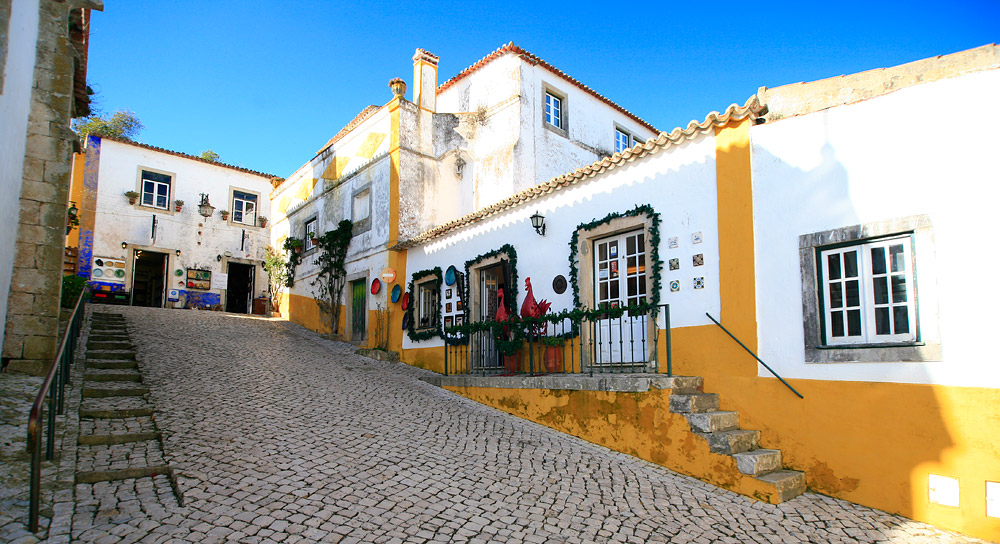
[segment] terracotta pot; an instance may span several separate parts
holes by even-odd
[[[513,355],[507,355],[503,356],[503,363],[506,370],[510,373],[515,373],[521,370],[521,352],[519,351]]]
[[[297,253],[302,253],[303,249],[301,246],[296,246],[295,248],[294,246],[294,251]]]
[[[181,206],[175,206],[175,211],[177,212],[181,212],[182,208]]]
[[[548,373],[555,373],[562,372],[563,370],[562,346],[546,346],[545,359]]]
[[[129,201],[130,205],[134,205],[137,199],[135,198],[129,198]]]

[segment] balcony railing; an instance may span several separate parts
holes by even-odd
[[[665,324],[665,349],[668,375],[670,371],[669,305],[640,304],[626,307],[592,309],[578,308],[536,318],[515,317],[505,322],[486,321],[474,322],[444,329],[446,339],[444,367],[445,375],[531,375],[573,373],[659,373],[659,317],[661,313]]]

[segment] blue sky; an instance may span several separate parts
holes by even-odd
[[[99,93],[98,105],[108,113],[121,108],[134,110],[145,125],[139,141],[192,155],[209,148],[221,154],[222,161],[285,177],[312,157],[319,147],[368,104],[382,105],[392,97],[386,83],[394,76],[412,80],[412,54],[418,46],[440,56],[439,83],[447,79],[511,40],[656,126],[667,131],[735,102],[742,103],[761,86],[773,87],[899,64],[1000,41],[1000,0],[941,2],[738,3],[672,2],[508,2],[500,3],[440,2],[424,5],[415,2],[201,1],[178,0],[167,2],[105,0],[105,12],[93,12],[88,80]]]

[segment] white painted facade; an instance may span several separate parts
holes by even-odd
[[[10,19],[7,31],[6,58],[0,59],[6,63],[0,69],[2,84],[0,92],[0,150],[0,216],[9,218],[18,216],[20,212],[20,198],[27,138],[27,131],[33,85],[39,22],[39,0],[15,0],[10,5]],[[6,323],[7,304],[15,254],[17,230],[8,228],[0,231],[0,322]],[[0,345],[3,341],[4,331],[0,331]]]
[[[167,289],[216,294],[225,308],[226,294],[224,289],[192,290],[185,284],[187,269],[210,270],[214,273],[228,273],[230,262],[255,266],[253,298],[266,297],[268,280],[262,264],[269,239],[269,227],[237,223],[233,214],[223,221],[220,211],[233,211],[233,190],[257,194],[257,217],[271,217],[269,194],[272,188],[268,177],[165,152],[103,138],[89,137],[88,147],[99,144],[95,220],[91,257],[126,261],[125,291],[132,289],[133,250],[140,250],[167,254]],[[140,192],[139,179],[141,169],[170,175],[172,179],[168,209],[164,210],[143,206],[141,199],[132,206],[123,192],[130,190]],[[201,193],[207,194],[216,211],[207,219],[198,213]],[[194,303],[194,295],[181,293],[181,300],[175,303],[167,302],[166,307],[183,307],[189,300]],[[176,212],[174,200],[184,200],[182,211]],[[85,244],[81,243],[81,265],[86,261]],[[157,223],[155,240],[151,235],[154,215]],[[87,179],[85,174],[84,202],[87,202]]]
[[[514,308],[519,308],[525,297],[524,278],[531,278],[534,298],[552,301],[551,312],[569,309],[573,304],[572,285],[560,296],[552,290],[552,280],[557,275],[569,276],[570,240],[579,226],[604,217],[613,212],[621,213],[640,205],[651,205],[660,216],[659,256],[662,261],[660,301],[651,301],[670,305],[671,327],[680,327],[710,324],[705,312],[718,316],[720,307],[717,197],[714,134],[699,136],[663,151],[495,215],[433,240],[425,245],[408,250],[407,267],[411,272],[439,267],[443,270],[452,265],[464,273],[465,262],[509,243],[517,250],[518,300]],[[543,237],[535,233],[528,218],[537,211],[545,216],[546,231]],[[403,348],[443,346],[440,337],[418,343],[404,337]],[[580,240],[589,247],[587,254],[579,253],[581,266],[592,266],[592,240]],[[674,257],[682,263],[678,270],[670,271],[668,263]],[[694,277],[704,278],[704,289],[694,289]],[[668,284],[675,279],[680,283],[680,290],[672,293]],[[697,254],[703,255],[703,265],[694,266],[692,257]],[[594,300],[580,300],[581,304],[594,308]],[[700,234],[701,243],[693,243],[692,234]],[[670,238],[677,238],[677,248],[670,248]],[[661,313],[658,326],[662,328],[665,324]]]
[[[929,384],[1000,388],[1000,369],[992,363],[993,311],[1000,303],[1000,298],[983,277],[993,270],[996,259],[988,245],[988,236],[995,231],[995,204],[1000,192],[996,156],[1000,143],[996,128],[1000,117],[995,105],[1000,88],[1000,70],[993,69],[916,85],[869,100],[751,127],[755,235],[758,338],[761,357],[785,378]],[[940,356],[927,361],[805,363],[799,236],[852,226],[876,224],[924,215],[930,221],[929,235],[915,237],[914,254],[920,334],[924,344],[940,344]]]

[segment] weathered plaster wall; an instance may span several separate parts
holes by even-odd
[[[123,143],[91,136],[88,140],[87,166],[84,170],[84,199],[80,204],[83,215],[80,233],[79,274],[90,278],[93,257],[121,259],[127,262],[125,290],[131,289],[132,253],[134,249],[166,253],[168,257],[168,289],[185,289],[185,275],[176,276],[174,271],[196,268],[226,273],[229,261],[253,264],[256,268],[254,299],[267,293],[267,277],[261,265],[268,240],[268,229],[222,219],[219,210],[232,210],[230,195],[233,188],[259,193],[258,216],[271,216],[270,203],[267,196],[271,188],[270,181],[264,177]],[[137,181],[141,167],[173,174],[170,210],[160,210],[129,204],[123,192],[137,189]],[[214,297],[196,289],[182,294],[193,304],[225,303],[224,290],[212,290]],[[206,218],[197,213],[200,193],[207,193],[216,210],[213,216]],[[181,212],[176,212],[172,201],[178,199],[185,201]],[[157,220],[156,239],[152,239],[152,219],[155,214]],[[89,225],[88,216],[94,218],[93,226]]]
[[[6,63],[0,68],[2,87],[0,91],[0,139],[4,144],[0,147],[0,198],[0,216],[7,218],[17,217],[20,211],[19,203],[24,171],[28,124],[38,35],[39,13],[39,0],[19,0],[0,7],[0,25],[7,25],[6,58],[0,57]],[[12,269],[15,258],[16,229],[7,228],[0,231],[0,323],[6,323],[8,295],[12,277]],[[3,345],[4,331],[0,331],[0,345]]]

